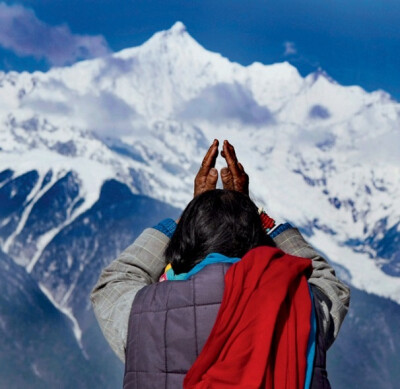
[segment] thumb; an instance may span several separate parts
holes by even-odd
[[[206,190],[211,190],[216,188],[216,184],[218,179],[218,173],[217,169],[213,168],[211,168],[208,175],[207,174],[206,183]]]
[[[234,189],[233,182],[233,177],[229,168],[225,167],[221,169],[221,179],[223,184],[223,188],[228,190],[232,190]]]

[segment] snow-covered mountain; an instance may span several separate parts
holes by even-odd
[[[191,196],[193,175],[204,151],[214,137],[231,140],[251,177],[251,190],[254,198],[268,207],[272,214],[291,221],[309,232],[312,242],[349,271],[354,284],[365,290],[400,300],[400,269],[398,251],[386,253],[381,244],[386,232],[394,228],[392,235],[397,236],[400,217],[400,105],[382,91],[367,93],[358,86],[345,87],[336,83],[321,71],[304,78],[288,62],[266,66],[259,63],[244,67],[203,49],[187,32],[179,21],[170,30],[157,33],[142,46],[125,50],[107,57],[78,63],[71,67],[54,69],[46,73],[0,74],[1,123],[0,132],[0,167],[12,170],[12,175],[4,177],[4,183],[29,171],[31,187],[26,199],[29,203],[20,217],[3,221],[2,229],[8,226],[9,233],[3,238],[4,250],[32,272],[43,250],[60,230],[93,205],[105,180],[114,178],[127,184],[134,191],[183,208]],[[42,220],[42,227],[33,240],[28,231],[41,201],[60,178],[72,191],[65,213],[52,225]]]
[[[163,203],[182,209],[192,196],[193,179],[202,157],[213,139],[228,139],[236,146],[237,154],[250,176],[250,187],[252,198],[279,220],[287,220],[301,228],[311,242],[336,264],[342,277],[359,289],[400,303],[400,105],[383,91],[368,93],[358,86],[345,87],[332,80],[322,70],[304,78],[288,63],[265,65],[258,63],[245,67],[204,49],[188,33],[179,21],[170,30],[159,32],[141,46],[124,50],[106,57],[80,62],[70,67],[54,68],[46,73],[0,73],[0,243],[3,251],[26,269],[57,308],[68,316],[80,348],[83,334],[91,321],[82,312],[90,311],[87,296],[101,268],[146,225],[144,210],[156,209],[155,215],[177,214],[177,210]],[[119,220],[126,214],[134,218],[125,227],[114,223],[110,215],[115,204],[121,205]],[[107,235],[101,235],[103,226],[105,231],[121,232],[122,238],[116,242],[107,242]]]

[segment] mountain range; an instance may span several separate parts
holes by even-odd
[[[310,242],[332,262],[340,277],[353,287],[352,308],[330,358],[332,381],[339,387],[394,388],[400,374],[390,361],[400,357],[400,212],[400,104],[383,91],[368,93],[358,86],[341,86],[321,70],[303,78],[290,63],[240,65],[205,49],[191,37],[182,23],[177,22],[170,30],[159,32],[141,46],[43,73],[0,73],[0,237],[2,276],[12,281],[5,291],[0,313],[0,327],[6,335],[4,350],[23,351],[27,344],[40,351],[37,356],[26,352],[23,359],[12,356],[16,367],[1,374],[11,380],[23,365],[27,373],[16,387],[23,387],[33,377],[34,387],[91,387],[94,373],[105,388],[121,384],[122,366],[108,349],[95,322],[88,296],[101,270],[146,227],[165,217],[177,217],[192,196],[193,179],[204,154],[214,138],[230,140],[250,177],[250,196],[279,221],[286,220],[300,228]],[[77,375],[79,384],[73,384],[69,375],[43,373],[49,355],[56,349],[70,355],[65,368],[76,372],[76,365],[85,366]],[[48,341],[43,334],[48,332],[46,315],[55,322]],[[37,319],[37,328],[24,329],[33,316]],[[10,302],[11,296],[17,296],[15,308]],[[362,362],[347,357],[356,353]],[[58,365],[55,358],[47,367]],[[0,358],[9,360],[5,353],[0,353]],[[224,166],[219,159],[216,167]],[[24,309],[32,313],[25,317]]]

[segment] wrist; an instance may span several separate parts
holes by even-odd
[[[153,228],[161,232],[169,238],[171,238],[174,233],[175,232],[177,223],[172,219],[170,218],[166,218],[168,219],[165,219],[160,222],[155,226]]]
[[[272,239],[276,238],[276,237],[285,231],[293,228],[291,224],[287,222],[285,222],[285,223],[277,225],[274,229],[273,228],[269,234],[269,235]]]

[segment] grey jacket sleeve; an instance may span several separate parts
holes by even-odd
[[[319,300],[322,309],[323,319],[323,329],[328,347],[332,344],[338,333],[342,323],[348,311],[350,299],[350,288],[337,278],[334,270],[325,259],[306,242],[300,233],[297,228],[290,228],[277,235],[274,240],[278,247],[289,254],[305,258],[311,258],[313,269],[309,282],[320,290],[328,298]],[[318,296],[313,297],[318,298]]]
[[[122,254],[107,267],[103,271],[91,294],[91,299],[95,314],[105,337],[120,359],[124,362],[128,323],[131,307],[136,294],[143,287],[157,281],[165,266],[164,257],[164,250],[170,240],[167,236],[155,229],[148,228]],[[349,288],[336,278],[334,270],[303,238],[297,229],[292,228],[283,232],[274,238],[278,247],[290,254],[313,259],[313,272],[309,282],[319,288],[328,298],[329,303],[322,303],[324,317],[325,333],[334,333],[329,343],[333,341],[347,312],[349,301]]]
[[[125,352],[128,324],[131,307],[136,294],[143,287],[157,281],[165,266],[164,257],[164,250],[169,241],[168,237],[156,229],[148,228],[137,238],[133,244],[123,251],[119,257],[103,270],[98,281],[91,294],[91,300],[95,314],[104,335],[111,347],[120,359],[125,363]]]

